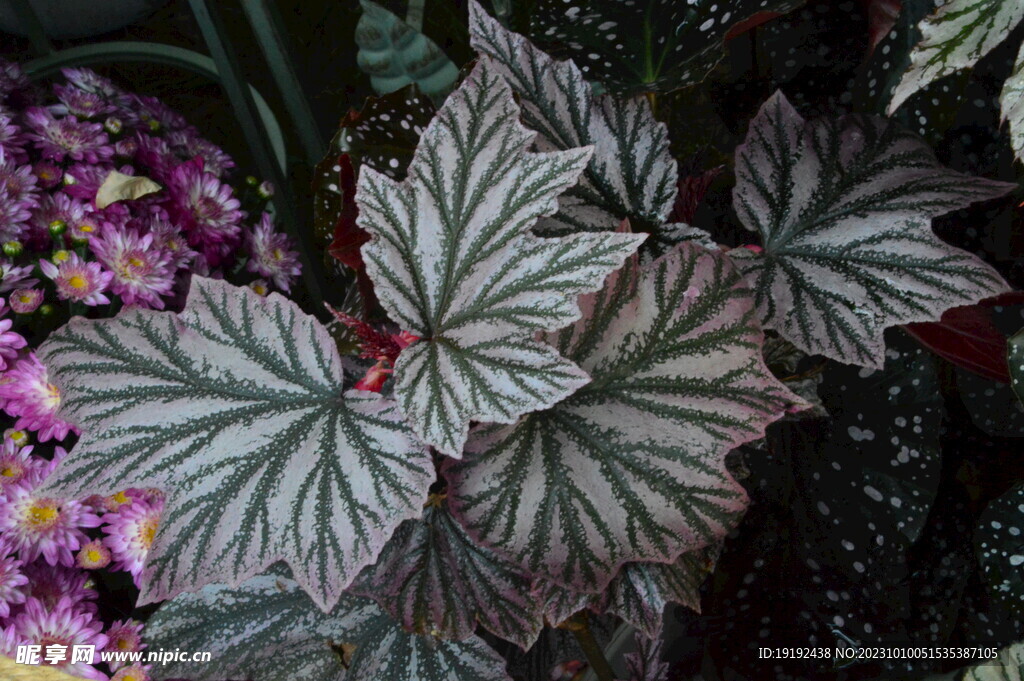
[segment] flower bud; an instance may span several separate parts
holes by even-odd
[[[52,236],[57,237],[63,235],[67,228],[66,222],[62,219],[57,218],[49,223],[49,231]]]
[[[10,257],[18,257],[24,250],[21,242],[12,240],[4,243],[2,249],[4,254]]]

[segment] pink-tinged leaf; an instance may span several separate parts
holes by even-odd
[[[1009,288],[995,270],[971,254],[943,243],[930,229],[931,218],[979,201],[996,198],[1014,189],[1015,185],[966,175],[941,167],[930,149],[916,136],[880,118],[856,115],[806,122],[779,92],[765,104],[751,124],[746,141],[737,149],[734,206],[744,226],[761,234],[763,250],[736,248],[728,254],[739,265],[752,289],[762,323],[805,352],[863,366],[880,367],[884,361],[883,330],[894,325],[938,319],[945,310],[1003,292]]]
[[[358,572],[372,562],[401,521],[420,516],[425,495],[435,476],[431,457],[402,421],[394,402],[355,390],[342,395],[342,363],[327,329],[277,293],[263,298],[246,288],[196,276],[182,314],[130,308],[112,319],[88,320],[78,317],[51,335],[38,351],[61,394],[60,416],[82,427],[82,437],[45,484],[52,493],[77,498],[93,494],[110,494],[131,487],[158,487],[168,492],[167,504],[143,573],[141,603],[154,602],[213,583],[237,584],[281,559],[291,566],[296,580],[319,607],[329,611]]]
[[[373,598],[409,632],[459,640],[472,637],[478,623],[495,635],[515,643],[525,650],[532,646],[544,625],[539,605],[530,596],[531,580],[519,567],[472,540],[438,500],[424,511],[423,519],[407,521],[400,526],[382,552],[376,564],[363,571],[351,588],[351,592]]]
[[[673,205],[673,209],[668,218],[668,222],[680,222],[689,224],[693,222],[697,210],[711,185],[724,170],[724,166],[717,166],[697,175],[686,175],[679,178],[677,187],[678,191]]]
[[[531,231],[539,218],[554,213],[559,195],[578,180],[592,153],[592,148],[537,153],[529,150],[534,137],[519,123],[519,110],[508,86],[488,60],[482,60],[448,99],[423,134],[405,180],[400,183],[364,165],[358,183],[359,224],[374,237],[361,250],[377,294],[392,321],[422,339],[403,351],[395,367],[395,394],[405,419],[421,438],[447,456],[460,457],[470,421],[512,423],[523,413],[549,407],[587,382],[586,373],[535,338],[537,331],[558,329],[579,319],[578,295],[595,290],[643,242],[645,235],[601,232],[540,239]]]
[[[891,32],[901,11],[902,5],[902,0],[860,0],[867,12],[869,31],[869,53],[873,51],[885,36]]]
[[[1010,375],[1005,353],[1007,338],[993,325],[990,308],[1000,305],[1024,304],[1024,292],[1010,292],[981,302],[975,305],[952,308],[946,311],[939,321],[909,324],[903,328],[920,343],[936,354],[959,367],[993,381],[1010,383]]]
[[[473,430],[462,462],[446,461],[450,507],[472,536],[511,556],[529,571],[577,591],[603,590],[623,564],[640,560],[670,562],[683,553],[717,542],[735,525],[745,506],[745,493],[724,468],[725,454],[739,444],[760,437],[769,423],[780,418],[797,399],[772,377],[759,354],[762,337],[750,292],[724,255],[685,242],[666,256],[640,268],[633,260],[611,277],[602,292],[582,298],[583,319],[559,333],[547,334],[547,341],[590,373],[592,382],[553,408],[527,415],[514,425],[485,425]]]
[[[662,651],[663,643],[660,637],[651,637],[638,633],[634,637],[636,642],[637,650],[625,655],[627,670],[627,681],[668,681],[669,665],[662,661]]]

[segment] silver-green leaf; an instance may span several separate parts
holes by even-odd
[[[910,96],[941,77],[969,68],[1004,40],[1024,17],[1024,3],[1020,0],[949,0],[932,14],[924,18],[919,25],[922,38],[912,51],[910,57],[911,63],[896,87],[888,108],[890,116]]]
[[[536,640],[544,624],[539,604],[530,596],[531,580],[519,567],[472,540],[452,517],[440,499],[435,499],[435,503],[425,510],[423,519],[407,521],[400,526],[381,554],[376,564],[364,570],[350,589],[354,593],[373,598],[409,632],[461,640],[473,636],[478,622],[495,635],[517,644],[526,651]]]
[[[881,367],[884,361],[883,331],[888,327],[909,322],[936,320],[950,307],[970,304],[1009,288],[995,270],[973,255],[943,243],[931,230],[931,218],[976,202],[1008,194],[1016,185],[964,175],[940,166],[931,150],[917,137],[877,117],[854,116],[805,122],[780,92],[775,94],[752,121],[745,143],[737,149],[734,206],[745,227],[760,232],[764,248],[737,248],[728,253],[743,271],[752,289],[763,324],[805,352],[865,366]]]
[[[481,426],[472,432],[463,462],[446,461],[450,505],[470,534],[508,554],[533,573],[578,591],[602,590],[624,563],[642,560],[671,562],[684,552],[716,542],[736,524],[747,500],[743,490],[726,471],[723,458],[736,445],[763,436],[764,428],[797,402],[769,373],[760,356],[761,334],[751,296],[741,277],[723,255],[686,242],[666,256],[641,268],[631,261],[599,293],[583,298],[584,318],[562,332],[547,335],[548,342],[591,374],[592,382],[551,409],[531,414],[513,425]]]
[[[371,393],[351,390],[342,398],[342,364],[328,331],[292,302],[276,294],[262,298],[248,289],[196,276],[183,313],[130,309],[111,319],[86,320],[78,316],[52,335],[38,350],[61,394],[61,417],[81,427],[84,435],[45,484],[48,491],[71,497],[111,493],[131,487],[159,487],[168,491],[168,500],[143,575],[141,602],[154,602],[213,583],[237,584],[281,559],[293,568],[296,580],[322,609],[330,609],[360,570],[373,561],[394,529],[405,519],[418,517],[435,472],[429,455],[401,420],[394,403]]]
[[[1008,340],[1008,364],[1011,380],[1010,384],[1021,403],[1024,404],[1024,328]]]
[[[654,228],[660,226],[671,210],[676,193],[677,166],[670,152],[666,126],[654,118],[647,100],[643,97],[619,98],[608,95],[595,97],[578,67],[571,61],[557,61],[537,48],[524,37],[506,29],[488,15],[475,0],[470,1],[471,43],[476,50],[490,58],[519,98],[524,123],[538,134],[536,145],[542,150],[565,150],[588,145],[594,145],[594,156],[579,182],[560,198],[558,214],[539,223],[537,233],[552,234],[615,229],[623,218]]]
[[[328,614],[317,608],[285,570],[274,569],[265,574],[254,577],[234,588],[222,584],[208,585],[196,593],[183,594],[162,605],[146,624],[146,639],[150,649],[202,651],[212,654],[209,662],[175,661],[159,667],[160,678],[187,678],[193,681],[220,681],[224,679],[242,678],[254,681],[342,681],[345,672],[339,646],[369,622],[380,619],[380,611],[372,601],[345,596]]]
[[[1001,112],[1001,117],[1004,122],[1008,122],[1011,145],[1018,160],[1024,160],[1024,44],[1022,44],[1017,56],[1012,73],[1005,82],[1000,96]]]
[[[537,219],[555,211],[557,196],[576,181],[590,158],[591,148],[541,153],[527,151],[533,136],[518,122],[518,110],[507,85],[487,61],[482,61],[448,99],[423,134],[405,180],[401,184],[365,166],[361,171],[356,199],[360,210],[359,224],[374,237],[361,251],[380,301],[394,322],[421,339],[403,351],[395,368],[395,393],[403,414],[419,437],[446,455],[460,457],[470,420],[511,424],[523,413],[548,407],[588,382],[587,374],[534,337],[537,331],[561,328],[579,318],[578,295],[595,290],[641,243],[645,235],[597,233],[542,239],[530,232]]]

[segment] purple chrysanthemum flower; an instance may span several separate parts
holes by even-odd
[[[186,122],[183,116],[174,111],[158,99],[150,96],[132,95],[128,109],[134,115],[128,119],[132,125],[153,131],[169,131],[178,130],[186,126]]]
[[[40,151],[44,157],[59,162],[68,157],[74,160],[95,163],[110,160],[113,156],[113,148],[108,144],[109,140],[101,124],[82,121],[71,115],[56,120],[48,110],[38,107],[31,107],[25,111],[25,119],[32,131],[25,134]]]
[[[25,602],[26,596],[23,587],[28,584],[28,578],[20,571],[24,563],[12,554],[14,549],[6,539],[0,537],[0,617],[10,617],[12,605],[19,605]]]
[[[76,427],[57,418],[56,414],[61,400],[60,393],[56,386],[49,381],[48,372],[32,351],[19,360],[0,377],[0,404],[5,412],[11,416],[18,417],[15,427],[21,430],[36,431],[39,442],[44,442],[52,439],[63,440],[69,431],[80,432]]]
[[[166,137],[168,144],[183,157],[188,158],[202,157],[205,170],[220,178],[229,169],[235,167],[234,160],[219,147],[202,137],[194,127],[189,127],[169,133]]]
[[[41,160],[32,165],[32,169],[33,173],[36,177],[38,186],[42,189],[50,189],[60,184],[63,178],[63,172],[61,168],[53,162]]]
[[[127,106],[130,101],[130,95],[108,79],[87,68],[62,68],[62,74],[71,84],[84,91],[97,94],[118,107]]]
[[[40,204],[36,185],[37,180],[29,165],[19,165],[0,147],[0,241],[18,240],[25,229],[25,224],[30,218],[34,209]]]
[[[52,240],[50,229],[53,224],[60,223],[65,229],[81,222],[85,219],[87,212],[86,204],[62,192],[44,194],[28,223],[28,229],[22,237],[36,249],[41,251],[51,244]]]
[[[152,546],[159,523],[161,513],[164,505],[162,499],[155,499],[151,501],[134,500],[131,504],[120,507],[116,513],[108,513],[102,518],[106,523],[102,529],[108,536],[105,541],[112,552],[115,562],[114,569],[127,571],[133,576],[136,586],[140,586],[140,578],[146,558]]]
[[[70,253],[57,264],[47,260],[39,260],[41,272],[56,283],[58,297],[63,300],[71,300],[91,306],[111,303],[103,293],[109,286],[114,275],[103,270],[99,263],[83,261],[76,253]]]
[[[24,645],[26,642],[17,632],[16,628],[13,623],[5,628],[0,629],[0,655],[11,658],[15,658],[17,653],[17,649],[19,645]]]
[[[91,202],[95,199],[96,193],[111,171],[115,169],[114,164],[100,164],[78,163],[68,168],[64,174],[64,186],[61,190],[82,201]],[[117,170],[125,174],[134,174],[130,166],[123,166]]]
[[[95,92],[90,92],[77,87],[55,84],[53,88],[56,95],[61,104],[51,108],[60,115],[65,115],[69,113],[81,118],[92,119],[114,111],[115,107],[107,102],[101,95]]]
[[[0,371],[6,370],[9,361],[13,361],[18,355],[18,351],[28,344],[20,334],[10,331],[14,323],[12,319],[0,319]],[[0,316],[3,316],[7,310],[6,303],[0,297]]]
[[[37,495],[30,489],[18,486],[10,489],[8,498],[0,505],[0,529],[16,550],[23,561],[30,562],[40,556],[50,565],[73,566],[75,561],[74,552],[89,541],[82,528],[99,527],[101,519],[79,501]]]
[[[173,152],[164,138],[145,134],[139,132],[134,138],[137,148],[134,155],[136,163],[145,169],[144,173],[162,184],[166,183],[172,172],[181,162],[178,156]]]
[[[39,280],[30,277],[34,267],[30,265],[22,266],[16,266],[12,263],[7,261],[0,261],[0,292],[5,292],[20,287],[31,287],[37,285]]]
[[[28,155],[24,148],[26,140],[21,130],[13,121],[12,117],[6,114],[0,113],[0,151],[2,151],[11,159],[15,161],[19,164],[25,163],[28,159]]]
[[[102,622],[96,619],[90,614],[75,610],[69,598],[63,598],[53,609],[47,609],[40,601],[29,597],[22,612],[15,619],[14,623],[19,634],[34,644],[42,646],[45,654],[46,646],[55,645],[64,646],[67,654],[57,666],[63,671],[73,676],[100,681],[107,681],[107,676],[92,665],[85,662],[71,663],[71,651],[75,645],[95,646],[97,650],[102,650],[107,644],[107,638],[102,632]]]
[[[26,596],[36,599],[48,609],[54,609],[63,598],[69,599],[76,611],[94,614],[98,609],[95,602],[98,595],[95,589],[90,586],[90,576],[88,572],[75,568],[50,565],[43,561],[37,561],[24,567],[23,570],[29,581],[25,588]]]
[[[28,88],[30,84],[28,77],[24,74],[20,66],[16,63],[0,59],[0,102],[6,100],[11,94]]]
[[[45,478],[48,472],[48,466],[46,460],[32,455],[33,445],[19,446],[17,442],[10,438],[6,438],[0,448],[0,500],[6,499],[8,495],[8,490],[16,486],[33,489]]]
[[[165,306],[161,297],[170,293],[174,284],[174,271],[171,264],[171,255],[154,245],[153,234],[142,236],[131,230],[118,229],[108,225],[103,236],[90,241],[90,248],[100,262],[112,273],[111,290],[122,298],[125,305],[135,305],[160,309]]]
[[[43,300],[44,296],[44,292],[40,289],[28,288],[20,288],[13,291],[9,298],[11,309],[18,314],[31,314],[39,307]]]
[[[247,263],[247,269],[263,277],[269,277],[280,290],[289,291],[291,283],[301,272],[301,267],[297,252],[291,250],[288,238],[283,234],[274,232],[271,216],[267,213],[263,213],[260,221],[252,230],[247,240],[247,246],[250,258]]]
[[[153,665],[144,665],[139,662],[135,662],[128,666],[120,669],[111,677],[110,681],[152,681],[149,671]]]
[[[171,269],[175,271],[188,266],[197,255],[190,247],[178,228],[165,219],[154,218],[149,221],[148,233],[153,236],[153,246],[170,254]]]
[[[241,204],[233,195],[231,188],[203,169],[203,159],[197,158],[178,165],[167,180],[167,191],[171,199],[171,218],[184,229],[190,246],[200,248],[212,266],[216,267],[232,251],[238,246],[241,233],[239,223],[246,214],[238,209]]]
[[[108,643],[105,650],[109,652],[130,653],[143,651],[147,646],[142,640],[143,623],[129,619],[114,622],[107,631]],[[124,666],[125,662],[111,661],[109,664],[112,670],[116,671],[119,667]]]
[[[107,567],[111,561],[111,552],[103,543],[101,539],[94,539],[82,545],[76,556],[76,565],[80,568],[90,570],[101,569]]]

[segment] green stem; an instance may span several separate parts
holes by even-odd
[[[572,622],[562,626],[571,630],[577,642],[584,653],[592,670],[596,675],[599,681],[615,681],[614,671],[604,655],[603,651],[594,636],[589,626],[589,618],[585,610],[571,618]]]

